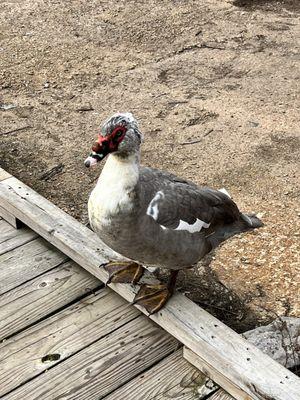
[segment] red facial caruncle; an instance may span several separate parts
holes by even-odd
[[[120,142],[122,141],[125,135],[126,131],[126,130],[125,126],[117,126],[110,135],[103,136],[100,134],[98,135],[98,139],[97,141],[92,148],[93,151],[98,152],[100,148],[104,148],[108,147],[110,153],[111,152],[116,151]]]
[[[98,139],[92,147],[92,151],[89,156],[85,161],[85,165],[88,167],[95,165],[99,161],[103,159],[106,155],[110,153],[118,150],[119,143],[124,139],[127,130],[125,126],[119,124],[109,135],[103,136],[100,134],[98,135]]]

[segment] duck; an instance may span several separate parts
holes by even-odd
[[[155,313],[163,307],[174,293],[178,272],[182,269],[191,268],[210,252],[233,235],[260,227],[264,224],[256,215],[241,212],[226,190],[219,190],[197,185],[191,181],[178,177],[174,174],[158,169],[142,166],[140,162],[141,145],[143,137],[136,119],[130,112],[119,112],[105,120],[92,147],[89,155],[84,162],[87,168],[94,167],[107,158],[96,185],[90,195],[88,202],[89,225],[105,244],[124,257],[124,262],[111,260],[103,266],[108,273],[108,282],[138,284],[144,273],[144,266],[163,268],[170,271],[168,283],[141,284],[133,302],[145,308],[149,314]]]

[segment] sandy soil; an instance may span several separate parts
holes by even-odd
[[[230,240],[211,257],[200,264],[196,272],[184,273],[179,285],[183,291],[231,326],[240,331],[265,322],[278,314],[300,316],[299,294],[300,284],[300,177],[299,88],[299,21],[300,3],[296,0],[283,1],[217,0],[204,1],[156,0],[144,1],[22,0],[0,1],[0,115],[1,165],[56,204],[82,221],[87,222],[87,199],[99,172],[85,169],[83,163],[103,119],[116,111],[133,111],[145,136],[142,160],[144,164],[169,170],[198,183],[218,188],[226,187],[242,210],[261,212],[266,227]]]

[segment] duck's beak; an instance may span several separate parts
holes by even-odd
[[[84,162],[84,165],[89,168],[94,166],[100,161],[105,158],[105,157],[109,152],[110,151],[105,151],[101,150],[103,151],[99,152],[92,151],[89,156]]]
[[[98,162],[105,158],[113,149],[110,147],[112,147],[108,139],[107,138],[103,138],[99,135],[98,141],[94,143],[93,148],[92,146],[92,151],[89,156],[85,161],[84,163],[87,168],[95,166]]]
[[[84,164],[87,168],[95,166],[97,163],[98,162],[96,158],[94,158],[91,156],[89,156],[84,162]]]

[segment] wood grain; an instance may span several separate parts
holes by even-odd
[[[4,342],[0,347],[0,397],[23,383],[70,356],[135,318],[140,314],[132,307],[128,307],[125,301],[108,289],[103,289],[96,294],[83,299],[68,308]],[[69,366],[62,363],[61,370],[68,370]]]
[[[4,208],[0,206],[0,213],[1,217],[7,221],[10,225],[16,229],[20,229],[23,225],[20,220],[19,220],[12,214]]]
[[[197,367],[201,371],[212,379],[218,381],[219,386],[223,387],[230,388],[230,392],[233,396],[233,397],[238,399],[242,398],[246,400],[252,400],[249,396],[244,394],[237,385],[236,385],[220,372],[218,368],[215,368],[215,371],[212,371],[210,367],[208,373],[207,370],[208,370],[206,361],[184,346],[183,354],[184,358]]]
[[[162,361],[144,373],[143,373],[106,397],[105,400],[122,400],[126,399],[135,400],[168,400],[172,399],[181,400],[198,400],[201,392],[203,397],[209,393],[210,389],[206,388],[205,384],[207,379],[204,375],[185,360],[182,358],[182,349],[167,357]]]
[[[189,300],[182,295],[176,293],[161,311],[150,318],[175,337],[205,361],[206,373],[216,376],[215,382],[221,385],[224,381],[233,383],[223,388],[230,393],[233,387],[236,394],[236,387],[240,393],[238,399],[250,399],[260,400],[264,398],[298,400],[300,391],[299,378],[260,351],[225,325]],[[90,231],[54,205],[14,178],[10,178],[0,183],[0,200],[4,207],[78,263],[105,283],[108,279],[107,272],[98,266],[106,261],[111,253],[103,243]],[[129,285],[115,284],[108,285],[127,300],[132,302],[137,288]],[[222,381],[218,380],[221,375]]]
[[[0,222],[0,255],[6,252],[14,249],[22,245],[27,243],[32,240],[38,236],[35,232],[30,229],[26,227],[21,227],[23,228],[18,230],[13,227],[6,221],[2,219]]]
[[[18,229],[22,227],[21,221],[17,220],[14,215],[13,215],[3,208],[0,203],[0,216],[2,217],[11,225],[16,229]],[[13,177],[9,173],[0,167],[0,182],[4,180]]]
[[[38,238],[24,245],[6,253],[0,256],[0,295],[35,277],[55,267],[68,259],[67,256],[56,249],[42,238]]]
[[[225,390],[220,389],[210,397],[209,396],[208,400],[234,400],[234,398],[224,391]]]
[[[69,261],[36,278],[35,278],[0,296],[0,340],[17,332],[45,317],[51,313],[92,290],[98,288],[100,284],[99,280],[72,261]]]
[[[176,348],[177,342],[169,335],[149,321],[144,316],[140,316],[108,335],[92,344],[63,362],[55,366],[2,398],[4,400],[52,400],[56,399],[73,400],[99,400],[109,393],[169,354]],[[51,353],[55,350],[50,347]]]

